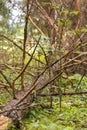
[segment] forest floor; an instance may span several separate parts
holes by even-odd
[[[42,106],[37,106],[33,108],[29,108],[29,112],[26,117],[25,116],[22,120],[22,123],[24,127],[22,130],[87,130],[87,96],[85,95],[76,95],[72,96],[64,96],[62,97],[62,101],[61,112],[60,110],[59,97],[54,97],[53,100],[53,107],[51,108],[47,107],[49,106],[49,98],[47,98],[45,97],[43,106],[46,106],[46,108],[40,107]],[[6,92],[6,94],[5,93],[5,91],[1,91],[3,92],[0,92],[0,106],[1,106],[5,103],[6,103],[9,98],[9,96]],[[12,129],[10,130],[17,130],[17,128],[15,129],[14,125]],[[42,102],[43,104],[43,97],[40,102],[40,103]],[[7,96],[4,96],[4,94],[6,95]]]
[[[23,120],[24,123],[27,128],[27,130],[87,130],[87,99],[86,95],[84,96],[71,96],[63,97],[62,101],[61,112],[60,111],[60,107],[58,99],[58,97],[53,99],[56,100],[56,103],[53,103],[53,108],[49,109],[44,109],[40,107],[37,107],[33,109],[29,110],[29,113]]]

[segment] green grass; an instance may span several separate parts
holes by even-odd
[[[43,109],[40,107],[38,107],[30,109],[28,114],[26,118],[23,119],[23,123],[25,124],[27,130],[87,130],[87,103],[86,99],[87,100],[86,96],[82,97],[84,96],[71,96],[73,97],[68,96],[67,97],[63,97],[62,106],[61,113],[60,111],[59,104],[54,104],[53,108],[49,109]]]

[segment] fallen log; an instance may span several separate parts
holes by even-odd
[[[13,123],[17,128],[18,128],[22,127],[20,125],[20,121],[22,117],[26,114],[27,114],[28,110],[28,107],[32,104],[33,98],[33,94],[29,94],[26,99],[24,99],[22,103],[18,105],[16,105],[19,100],[24,96],[28,89],[28,88],[23,89],[25,90],[19,90],[21,91],[17,90],[16,93],[16,99],[12,99],[3,107],[1,112],[0,113],[0,119],[1,121],[3,116],[3,119],[4,123],[0,121],[1,126],[0,124],[0,130],[7,130],[9,125],[9,122]],[[5,126],[3,129],[3,124]]]
[[[34,84],[33,84],[36,80],[34,80],[34,82],[32,80],[32,83],[27,84],[25,88],[22,90],[15,90],[15,97],[17,98],[13,99],[12,99],[6,104],[5,105],[2,109],[2,111],[0,113],[0,120],[2,117],[2,115],[4,119],[3,120],[7,119],[12,121],[14,125],[18,128],[21,128],[21,124],[20,122],[24,115],[26,115],[28,112],[28,108],[32,106],[31,105],[34,99],[34,93],[32,92],[35,88],[37,86],[37,87],[40,87],[44,84],[44,81],[48,82],[48,78],[45,76],[41,75],[41,77],[37,78],[36,79],[37,79],[38,83],[38,86],[37,85],[37,82]],[[7,126],[8,126],[9,122],[10,121],[6,122],[8,121],[4,122],[4,125]],[[9,128],[6,128],[2,130],[7,130]],[[0,130],[1,130],[3,129],[1,128]],[[1,125],[0,127],[2,127]]]
[[[15,125],[16,126],[19,128],[21,127],[20,125],[20,121],[23,117],[23,116],[27,114],[29,106],[31,105],[34,99],[34,95],[33,90],[37,90],[36,91],[40,88],[42,88],[43,85],[44,89],[46,87],[54,80],[60,76],[60,74],[58,74],[54,79],[54,77],[51,79],[48,78],[50,77],[46,74],[43,74],[44,72],[40,74],[40,76],[35,79],[33,80],[35,81],[33,81],[27,85],[26,86],[23,90],[15,90],[15,97],[16,97],[15,99],[11,99],[2,109],[2,112],[0,112],[0,115],[4,115],[3,116],[8,118],[12,120],[12,121]]]

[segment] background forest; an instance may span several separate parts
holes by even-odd
[[[87,0],[0,0],[0,130],[19,130],[17,129],[26,130],[80,130],[87,130],[87,66]]]

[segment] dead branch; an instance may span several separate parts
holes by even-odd
[[[69,96],[74,95],[76,95],[87,94],[87,91],[83,91],[85,92],[68,92],[62,93],[64,92],[60,93],[64,96],[71,95]],[[50,96],[59,96],[61,94],[59,93],[54,93],[52,94],[37,94],[37,96],[43,96],[41,97]]]
[[[39,28],[30,16],[29,15],[29,19],[31,22],[35,27],[41,34],[41,35],[45,36],[44,32]]]

